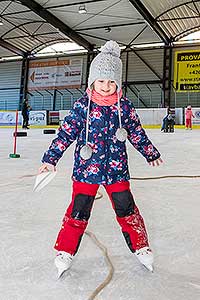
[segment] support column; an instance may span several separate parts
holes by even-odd
[[[23,57],[22,63],[21,76],[20,88],[19,101],[19,110],[21,110],[21,106],[23,102],[24,98],[25,99],[27,95],[28,76],[29,65],[29,61],[28,57],[29,53],[25,53],[27,54]]]
[[[88,52],[87,57],[87,63],[86,76],[86,80],[85,85],[86,83],[86,89],[88,85],[88,83],[89,71],[91,62],[94,58],[97,54],[97,52],[95,56],[95,53],[93,52]]]
[[[54,89],[53,92],[53,111],[55,111],[56,103],[57,89]]]
[[[125,98],[127,96],[127,92],[128,86],[127,84],[128,80],[128,73],[129,59],[129,51],[127,51],[126,54],[126,64],[125,79],[124,87],[125,93]]]
[[[164,52],[163,71],[163,82],[162,86],[163,92],[163,101],[162,106],[165,107],[169,107],[170,109],[171,91],[171,78],[172,60],[172,47],[169,46],[164,48]]]

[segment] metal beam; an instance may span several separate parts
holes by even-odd
[[[168,45],[170,44],[170,39],[160,26],[156,21],[155,19],[143,4],[140,0],[129,0],[129,1],[137,10],[148,23],[151,27],[157,34],[167,46]]]
[[[100,2],[104,1],[104,2],[107,0],[92,0],[88,1],[85,1],[72,3],[62,4],[51,6],[47,6],[44,8],[49,9],[54,9],[64,7],[74,6],[87,4],[91,4],[95,2]]]
[[[164,48],[163,67],[163,81],[162,86],[164,98],[163,100],[164,100],[162,104],[163,104],[163,107],[170,107],[171,93],[171,73],[172,67],[172,47],[166,47]]]
[[[140,56],[142,55],[138,55],[140,54],[136,52],[138,51],[135,51],[135,50],[131,48],[132,52],[134,52],[135,55],[148,67],[157,78],[161,80],[161,77],[160,76],[151,66],[145,59]]]
[[[200,15],[196,16],[195,17],[193,16],[184,16],[176,17],[164,18],[156,21],[159,23],[161,23],[167,21],[171,21],[180,20],[195,19],[193,18],[197,19],[200,18]]]
[[[0,46],[14,53],[15,54],[19,55],[24,57],[26,54],[26,52],[25,52],[20,49],[19,49],[6,41],[1,38],[0,39]]]
[[[129,42],[128,47],[132,46],[133,42],[147,29],[148,25],[147,25],[145,26],[144,26],[136,36]]]
[[[144,105],[144,107],[148,108],[148,107],[145,102],[140,98],[142,97],[138,97],[138,96],[134,90],[133,91],[133,87],[132,89],[130,85],[128,85],[128,87],[132,92],[135,96],[137,96],[139,101]]]
[[[188,35],[189,33],[193,33],[197,31],[199,31],[200,26],[199,25],[194,27],[193,27],[181,32],[182,33],[178,33],[178,34],[174,36],[172,41],[176,41],[180,39],[180,37],[184,37]]]
[[[128,80],[128,74],[129,60],[129,53],[127,50],[126,55],[126,67],[125,78],[125,82],[124,86],[125,90],[125,98],[127,94],[127,85],[126,84]]]
[[[102,38],[94,35],[83,33],[82,34],[82,35],[90,37],[95,38],[99,40],[105,41],[106,42],[110,40],[106,38]],[[77,31],[78,33],[78,30]]]
[[[60,32],[61,32],[78,44],[88,50],[91,51],[93,50],[93,45],[91,44],[85,39],[73,30],[67,25],[58,19],[58,18],[48,11],[42,6],[33,0],[20,0],[21,4],[27,7],[32,11],[38,15],[56,28],[58,28]]]
[[[153,84],[161,84],[162,82],[162,80],[142,80],[138,81],[128,81],[126,82],[128,86],[131,85],[138,85]]]
[[[180,3],[174,6],[169,8],[169,9],[164,10],[161,14],[156,17],[156,19],[158,19],[165,14],[167,14],[167,13],[180,7],[183,6],[193,3],[194,5],[194,2],[199,2],[199,0],[191,0],[193,1],[188,1],[185,3]]]
[[[195,0],[192,0],[194,6],[198,14],[200,14],[200,13],[199,9],[197,5],[194,1]]]
[[[26,57],[25,55],[22,62],[21,73],[21,77],[20,90],[19,105],[19,109],[21,109],[23,101],[26,97],[27,91],[28,82],[28,78],[29,62],[28,56],[26,53]]]
[[[143,21],[138,22],[136,23],[137,22],[128,23],[120,24],[106,25],[91,27],[78,29],[77,31],[79,32],[89,30],[104,29],[109,28],[107,27],[111,28],[122,27],[126,26],[141,25],[145,24],[145,22]]]
[[[107,38],[102,38],[98,36],[84,33],[82,33],[82,35],[94,38],[100,40],[105,41],[106,42],[110,40]],[[127,45],[121,42],[122,41],[115,40],[117,43],[121,45],[126,47]],[[78,33],[78,30],[77,31]]]

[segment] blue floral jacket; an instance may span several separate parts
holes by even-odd
[[[57,136],[52,142],[48,150],[44,154],[42,161],[55,165],[62,156],[66,149],[76,140],[76,147],[74,155],[74,166],[72,179],[77,181],[94,184],[112,184],[117,182],[126,181],[130,179],[127,160],[126,146],[126,142],[118,141],[115,135],[119,125],[118,109],[117,104],[109,106],[100,106],[91,101],[89,123],[89,134],[88,143],[93,151],[92,157],[87,160],[82,159],[80,155],[80,150],[85,143],[86,133],[86,123],[88,104],[88,97],[86,93],[84,96],[75,102],[73,107],[70,111],[69,116],[66,116],[60,128]],[[145,157],[148,162],[153,161],[159,158],[160,154],[150,141],[141,125],[139,118],[132,103],[126,98],[121,98],[120,102],[121,108],[122,127],[126,129],[128,133],[128,139],[133,146]]]

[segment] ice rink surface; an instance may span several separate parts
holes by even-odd
[[[98,285],[104,280],[108,273],[108,268],[100,249],[85,234],[78,253],[74,260],[71,270],[60,281],[56,280],[56,272],[53,262],[55,254],[53,247],[66,208],[70,200],[71,190],[71,176],[73,161],[73,145],[68,149],[58,165],[58,173],[52,182],[39,193],[32,193],[35,178],[42,154],[47,148],[51,140],[56,135],[44,135],[42,129],[29,129],[27,137],[19,137],[17,141],[17,152],[22,156],[18,159],[8,159],[9,154],[13,152],[13,129],[0,129],[0,196],[1,200],[0,219],[0,235],[1,239],[0,256],[0,300],[87,300]],[[103,188],[99,190],[103,195],[102,199],[96,200],[88,228],[107,249],[115,270],[112,280],[95,299],[100,300],[196,300],[200,298],[200,178],[170,178],[164,179],[141,181],[131,181],[132,190],[137,204],[145,220],[151,245],[155,258],[155,270],[153,274],[149,272],[140,265],[133,254],[129,252],[119,228],[107,196]],[[200,175],[199,165],[200,130],[187,131],[178,129],[173,133],[161,133],[159,129],[146,130],[150,138],[160,151],[164,162],[162,166],[155,168],[149,166],[141,155],[127,142],[131,177],[148,177],[166,175]]]

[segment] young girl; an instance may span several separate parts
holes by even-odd
[[[55,244],[55,248],[58,252],[55,261],[59,276],[71,266],[71,262],[79,247],[83,235],[88,223],[93,204],[99,185],[103,185],[110,199],[125,240],[131,252],[135,254],[139,261],[149,269],[153,271],[153,255],[148,243],[148,239],[143,219],[136,205],[130,189],[129,181],[130,177],[127,162],[126,143],[127,139],[146,159],[150,166],[157,166],[162,162],[160,154],[148,138],[142,127],[133,105],[128,99],[122,96],[121,86],[122,82],[122,63],[120,59],[120,49],[117,43],[109,40],[102,48],[100,52],[91,63],[88,81],[88,88],[84,96],[76,101],[68,116],[64,119],[57,136],[52,142],[49,148],[45,153],[42,160],[43,164],[39,169],[39,173],[55,169],[56,164],[68,147],[76,140],[76,147],[74,155],[73,186],[72,199],[64,217],[62,225]]]
[[[193,114],[191,105],[188,105],[185,113],[186,124],[184,125],[186,125],[186,129],[188,129],[192,130],[192,118],[194,118],[194,115]]]

